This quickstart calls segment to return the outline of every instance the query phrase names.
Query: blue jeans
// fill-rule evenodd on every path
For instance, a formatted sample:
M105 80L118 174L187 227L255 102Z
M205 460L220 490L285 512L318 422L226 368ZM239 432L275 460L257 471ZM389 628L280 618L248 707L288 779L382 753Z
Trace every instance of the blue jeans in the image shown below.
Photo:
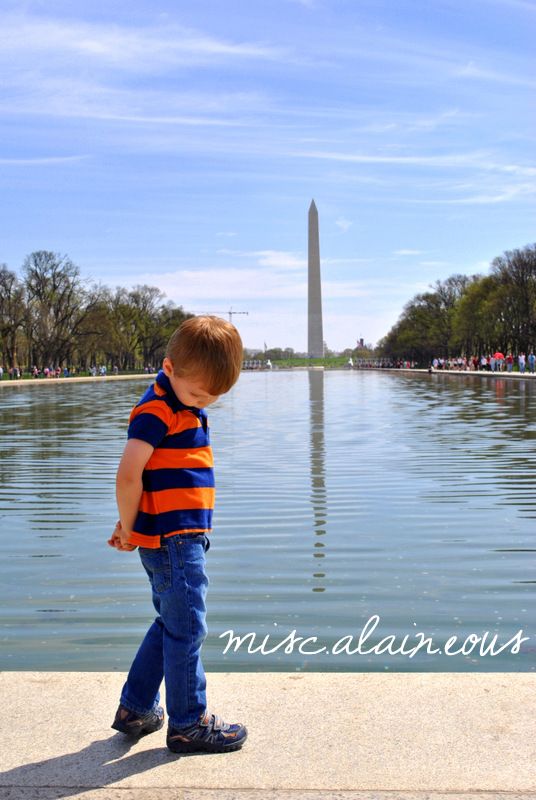
M159 549L139 548L139 556L151 583L153 603L158 615L148 631L134 659L121 695L121 703L130 710L145 715L158 704L160 698L159 689L165 678L167 711L170 724L175 727L183 727L195 722L206 709L206 680L200 654L202 644L207 634L205 604L208 582L205 572L205 553L211 544L206 536L185 534L163 539L163 544Z

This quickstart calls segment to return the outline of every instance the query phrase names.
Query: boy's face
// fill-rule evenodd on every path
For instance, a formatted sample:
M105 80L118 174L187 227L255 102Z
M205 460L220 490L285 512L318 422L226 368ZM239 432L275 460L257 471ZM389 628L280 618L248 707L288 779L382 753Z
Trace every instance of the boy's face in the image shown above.
M213 395L205 390L202 379L190 377L180 377L174 374L172 362L166 357L163 362L163 369L170 382L172 389L180 401L185 405L201 409L215 402L219 397L219 395Z

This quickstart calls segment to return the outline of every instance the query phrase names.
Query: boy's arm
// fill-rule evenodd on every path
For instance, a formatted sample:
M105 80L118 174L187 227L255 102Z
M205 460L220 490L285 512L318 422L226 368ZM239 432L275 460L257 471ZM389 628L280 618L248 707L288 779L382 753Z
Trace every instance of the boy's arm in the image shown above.
M136 519L143 489L142 482L142 475L144 467L154 451L153 446L147 442L139 439L131 438L126 445L118 469L116 479L116 496L121 526L120 536L122 545L127 545L131 533ZM131 544L124 549L134 549Z

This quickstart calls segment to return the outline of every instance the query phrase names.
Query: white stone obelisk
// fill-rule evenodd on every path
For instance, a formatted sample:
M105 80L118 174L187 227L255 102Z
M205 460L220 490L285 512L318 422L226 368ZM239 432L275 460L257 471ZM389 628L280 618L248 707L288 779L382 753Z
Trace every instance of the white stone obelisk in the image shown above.
M324 347L322 313L319 236L318 212L314 200L312 200L308 215L308 351L309 357L324 358Z

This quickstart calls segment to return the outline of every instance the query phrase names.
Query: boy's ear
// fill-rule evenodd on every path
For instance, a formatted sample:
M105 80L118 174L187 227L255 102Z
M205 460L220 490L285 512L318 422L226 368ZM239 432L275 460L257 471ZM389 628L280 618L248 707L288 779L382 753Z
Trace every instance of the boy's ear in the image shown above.
M164 371L168 377L173 374L173 367L172 363L168 357L165 357L162 363L162 367Z

